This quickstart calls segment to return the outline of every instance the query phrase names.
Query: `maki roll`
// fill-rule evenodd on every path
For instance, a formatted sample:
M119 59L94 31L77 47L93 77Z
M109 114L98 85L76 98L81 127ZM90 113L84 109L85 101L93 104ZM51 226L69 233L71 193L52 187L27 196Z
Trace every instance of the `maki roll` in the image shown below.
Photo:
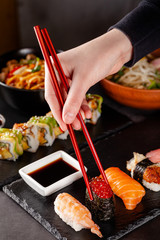
M53 143L55 139L54 128L57 124L56 120L52 117L48 116L38 116L40 117L34 116L26 123L31 124L32 124L37 127L38 133L37 132L39 143L42 146L51 146Z
M103 99L100 95L94 94L86 94L86 99L89 107L92 113L92 115L91 119L87 119L86 122L88 122L92 124L96 124L98 120L101 115L101 110Z
M139 181L147 188L153 191L160 191L160 163L154 163L152 162L142 154L136 153L134 153L134 157L129 161L127 163L127 168L131 173L131 177L138 181Z
M110 219L114 216L114 208L113 193L110 186L106 184L106 183L103 179L99 177L94 177L96 178L92 178L90 182L91 192L92 190L93 199L91 202L87 188L86 191L85 202L87 207L96 218L102 221L106 221Z
M21 123L17 124L18 123L14 124L13 129L16 129L22 133L22 143L24 151L35 152L36 152L39 146L38 133L37 127L34 124L30 123Z
M67 139L68 134L69 134L67 129L65 132L60 128L60 127L58 123L56 121L56 123L53 130L54 130L55 138L63 139L61 140ZM54 118L52 112L51 111L47 113L46 116L50 116L50 117Z
M11 160L15 161L19 156L23 154L23 147L21 142L22 140L22 136L21 132L20 132L16 130L4 128L0 128L0 159L4 159Z

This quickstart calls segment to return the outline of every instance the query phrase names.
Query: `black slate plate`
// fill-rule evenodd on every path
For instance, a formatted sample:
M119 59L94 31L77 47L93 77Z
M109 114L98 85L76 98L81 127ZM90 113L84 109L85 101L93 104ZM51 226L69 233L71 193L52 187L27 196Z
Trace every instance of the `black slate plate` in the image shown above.
M22 179L20 179L4 187L3 186L3 191L10 197L15 201L53 235L58 239L63 239L86 240L90 239L94 240L99 239L96 235L92 234L89 230L84 229L78 232L76 232L69 226L64 223L54 211L54 206L53 202L60 191L55 193L48 197L42 197L28 186ZM159 215L160 215L160 203L157 201L160 196L160 193L151 193L151 191L147 191L146 195L142 203L138 205L136 209L132 211L126 210L121 200L116 197L116 203L115 218L105 223L99 222L94 218L95 222L100 226L104 239L109 240L115 240L120 238L145 223ZM84 180L80 180L65 188L60 192L67 192L71 194L84 204L84 197L85 187L83 181ZM155 207L153 210L153 202Z
M48 197L43 197L41 196L25 184L21 179L3 188L4 192L12 198L46 228L52 234L59 239L72 239L77 240L100 239L95 235L91 234L89 230L83 230L79 232L76 232L67 225L54 213L53 202L59 192L67 192L71 194L84 204L85 185L82 179L54 194ZM152 149L158 148L160 131L159 124L159 116L152 118L143 122L131 126L123 131L102 140L96 142L95 146L102 163L104 169L111 166L116 166L125 171L126 161L132 157L132 152L136 151L140 153L145 153ZM139 205L133 211L126 210L121 199L117 197L115 206L116 208L114 219L105 223L99 222L94 218L95 222L98 223L104 236L104 239L115 240L120 238L143 224L159 215L160 215L160 192L154 192L146 189L146 194ZM89 148L87 147L81 151L83 160L88 170L88 176L92 177L100 174L99 173L91 155Z
M16 162L4 160L0 160L0 167L1 171L0 178L0 188L5 185L19 178L18 170L24 166L36 160L54 152L58 150L63 150L69 153L71 153L74 151L70 140L69 135L67 140L62 140L56 139L51 147L40 147L36 153L32 153L26 152L21 156L19 158ZM102 114L96 125L88 124L87 125L90 135L93 141L96 141L100 139L113 134L118 131L129 126L132 122L126 117L120 114L103 104L102 110ZM3 114L6 119L6 123L4 127L12 128L13 124L17 122L18 123L27 121L32 115L22 113L11 108L5 106L3 103L0 107L0 113ZM80 148L85 147L87 144L84 137L82 132L76 132L77 140Z

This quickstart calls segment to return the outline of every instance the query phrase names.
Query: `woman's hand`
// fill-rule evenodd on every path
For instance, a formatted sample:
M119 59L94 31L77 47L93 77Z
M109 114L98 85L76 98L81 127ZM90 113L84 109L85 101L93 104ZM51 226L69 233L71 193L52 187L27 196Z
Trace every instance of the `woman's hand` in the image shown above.
M45 97L55 118L63 130L66 130L66 124L72 124L75 129L79 129L81 127L76 115L81 108L82 115L87 118L91 118L91 113L87 104L85 100L85 95L89 88L102 79L112 74L117 72L123 65L131 59L132 55L132 46L130 41L126 35L117 29L114 29L95 39L80 46L65 52L59 54L58 56L63 68L65 74L70 83L70 89L67 96L63 109L61 109L59 105L53 89L51 83L49 75L47 68L46 67L45 82Z

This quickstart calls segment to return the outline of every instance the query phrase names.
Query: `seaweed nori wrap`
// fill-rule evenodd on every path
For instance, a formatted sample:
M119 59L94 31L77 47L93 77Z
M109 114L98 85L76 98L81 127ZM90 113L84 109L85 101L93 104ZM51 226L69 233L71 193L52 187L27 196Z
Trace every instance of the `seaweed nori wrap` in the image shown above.
M147 167L153 165L153 163L147 158L145 158L145 159L138 163L137 163L133 172L133 178L138 181L142 182L143 179L143 175Z
M91 202L88 192L87 188L86 190L85 203L87 207L92 213L95 217L101 221L106 221L110 219L114 216L114 208L113 193L109 185L107 186L105 185L107 185L102 178L100 178L96 177L96 178L91 179L90 184L93 197L93 199ZM97 191L95 191L95 187L97 187ZM92 182L94 184L94 188L92 184ZM98 181L98 185L97 183Z

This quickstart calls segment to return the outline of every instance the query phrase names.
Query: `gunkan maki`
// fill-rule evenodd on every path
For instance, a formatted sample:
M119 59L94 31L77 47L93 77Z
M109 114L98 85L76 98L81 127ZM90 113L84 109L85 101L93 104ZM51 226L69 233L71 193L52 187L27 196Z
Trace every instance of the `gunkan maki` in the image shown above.
M103 179L99 177L95 177L90 180L90 185L93 197L93 201L92 199L91 201L88 192L87 188L86 190L85 203L87 207L92 213L95 217L101 221L105 221L111 219L114 215L114 208L113 193L109 184L106 184L106 183Z

